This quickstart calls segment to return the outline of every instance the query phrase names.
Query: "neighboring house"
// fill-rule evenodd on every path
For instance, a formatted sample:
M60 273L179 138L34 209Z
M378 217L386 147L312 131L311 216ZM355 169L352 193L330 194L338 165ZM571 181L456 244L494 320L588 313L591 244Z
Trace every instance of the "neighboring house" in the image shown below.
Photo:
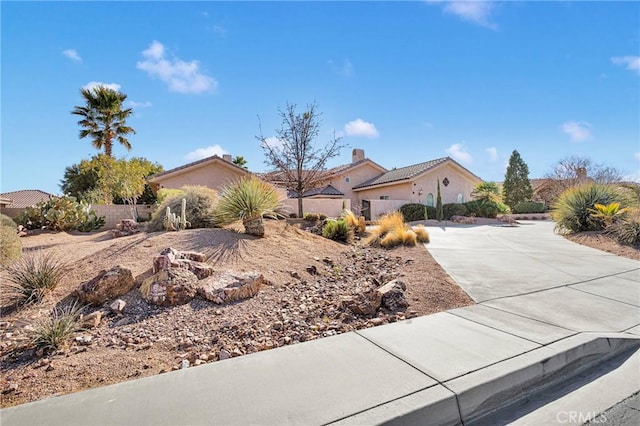
M395 169L361 183L353 188L360 203L364 200L403 200L409 203L420 203L435 207L437 195L437 182L440 182L441 195L443 204L452 203L462 203L471 200L471 193L477 184L483 182L480 178L449 157L445 157L409 166Z
M16 216L27 208L32 206L42 201L46 201L55 195L39 190L19 190L21 191L16 191L0 194L0 206L2 213L12 217Z
M251 174L249 171L232 163L231 155L225 155L222 157L215 155L154 175L149 178L149 182L152 189L155 193L162 188L178 189L186 185L194 185L205 186L213 189L218 190L226 184L233 181Z

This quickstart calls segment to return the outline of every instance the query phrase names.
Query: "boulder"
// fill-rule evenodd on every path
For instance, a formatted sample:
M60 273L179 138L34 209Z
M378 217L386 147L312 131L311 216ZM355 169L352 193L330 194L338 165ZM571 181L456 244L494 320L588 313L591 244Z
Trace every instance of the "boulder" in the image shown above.
M137 222L131 219L124 219L118 224L116 224L116 229L112 230L111 233L114 238L116 238L131 235L140 231L139 227Z
M370 316L374 315L378 308L380 307L382 295L377 291L370 291L368 292L359 293L352 297L346 299L342 301L343 308L346 308L355 314L359 315Z
M172 248L167 248L162 251L159 256L154 257L153 262L153 272L155 273L173 268L182 268L187 269L194 273L199 279L202 279L212 275L214 271L213 267L205 263L204 264L205 257L203 254L189 251L185 252L178 251Z
M379 293L381 298L381 304L388 309L392 311L404 310L409 305L404 293L406 289L405 283L399 280L393 280L382 286L375 291Z
M245 299L255 296L259 291L264 281L263 275L258 273L243 273L223 272L225 273L216 274L202 281L198 286L198 294L205 299L217 304L223 304Z
M198 279L194 273L187 269L179 268L173 268L166 270L162 270L145 279L140 286L140 291L143 297L150 303L165 306L173 306L187 303L195 297L197 290Z
M123 295L134 289L135 281L132 273L130 269L119 266L115 266L109 270L103 270L95 277L89 281L82 284L75 292L78 298L84 303L96 305L101 305L108 301Z

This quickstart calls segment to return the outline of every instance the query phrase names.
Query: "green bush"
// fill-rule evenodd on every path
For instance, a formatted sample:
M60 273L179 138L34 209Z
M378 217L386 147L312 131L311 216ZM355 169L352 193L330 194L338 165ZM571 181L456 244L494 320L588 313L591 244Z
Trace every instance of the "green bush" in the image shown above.
M321 213L304 213L303 218L303 220L308 221L321 221L326 219L327 217L325 214Z
M10 264L21 257L22 253L22 243L20 237L18 236L16 227L4 226L4 224L0 226L0 265L5 266Z
M162 204L166 200L172 198L182 198L184 195L184 189L163 188L159 188L157 195L157 200L158 204Z
M336 220L327 220L322 230L322 237L337 241L346 242L350 241L353 235L353 231L349 227L347 221L343 219Z
M15 221L13 219L6 215L2 214L0 214L0 226L4 226L11 227L17 230L17 225Z
M67 196L61 197L51 197L48 201L43 201L27 209L16 217L16 222L28 229L46 229L54 231L73 231L90 232L101 228L105 223L104 217L98 217L95 212L91 209L91 205L82 201L78 202L75 197Z
M435 218L436 214L436 210L435 207L427 206L423 204L417 203L410 203L404 205L400 207L400 211L402 214L406 222L418 221ZM425 208L427 216L425 219Z
M4 268L7 276L2 285L2 289L3 297L9 302L18 306L26 305L40 301L46 294L52 290L59 284L66 273L66 264L51 254L45 254L39 252L29 252L19 260L12 264Z
M468 210L464 204L455 203L443 204L443 215L445 220L450 220L454 216L464 216Z
M553 219L556 223L556 230L563 233L571 233L587 231L596 231L604 229L604 222L592 215L595 204L600 204L607 205L614 202L619 201L620 194L614 186L595 183L589 183L577 186L569 189L562 193L557 200L551 213Z
M497 209L499 214L510 214L511 212L511 210L509 206L503 202L497 201L496 204Z
M31 339L31 343L37 348L50 352L67 346L70 339L74 333L82 329L79 321L80 315L80 308L75 304L62 308L55 308L50 316L35 323L33 327L28 333Z
M532 201L524 201L518 203L514 206L512 210L514 214L533 213L544 213L546 208L544 203Z
M186 199L186 219L190 224L190 228L202 228L213 227L213 217L217 203L217 195L215 190L202 186L185 186L172 197L167 198L161 203L153 213L151 218L147 226L147 231L152 232L165 230L163 224L165 217L166 208L169 207L174 214L180 215L182 208L182 198Z
M497 202L490 200L474 200L468 202L464 204L466 208L466 214L470 216L488 218L495 218L501 209Z

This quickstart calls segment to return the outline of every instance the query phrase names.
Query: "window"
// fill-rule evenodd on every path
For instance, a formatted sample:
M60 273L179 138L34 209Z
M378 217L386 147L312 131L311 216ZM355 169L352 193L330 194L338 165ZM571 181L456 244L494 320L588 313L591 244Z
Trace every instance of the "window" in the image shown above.
M345 180L346 183L350 183L350 177L346 177Z
M434 207L434 198L433 193L428 193L427 196L426 201L426 205L432 207Z
M457 203L460 204L464 203L464 195L461 193L460 192L457 196Z
M389 196L387 195L383 195L385 196L380 196L380 198L378 199L383 200L389 200Z

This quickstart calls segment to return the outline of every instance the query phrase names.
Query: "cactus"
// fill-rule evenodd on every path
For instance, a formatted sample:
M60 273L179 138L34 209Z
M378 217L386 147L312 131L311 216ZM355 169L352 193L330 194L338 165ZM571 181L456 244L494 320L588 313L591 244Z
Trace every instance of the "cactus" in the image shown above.
M170 206L167 206L163 223L164 227L167 231L178 231L182 229L186 229L190 224L186 219L186 199L182 199L182 211L180 216L179 216L171 212Z

